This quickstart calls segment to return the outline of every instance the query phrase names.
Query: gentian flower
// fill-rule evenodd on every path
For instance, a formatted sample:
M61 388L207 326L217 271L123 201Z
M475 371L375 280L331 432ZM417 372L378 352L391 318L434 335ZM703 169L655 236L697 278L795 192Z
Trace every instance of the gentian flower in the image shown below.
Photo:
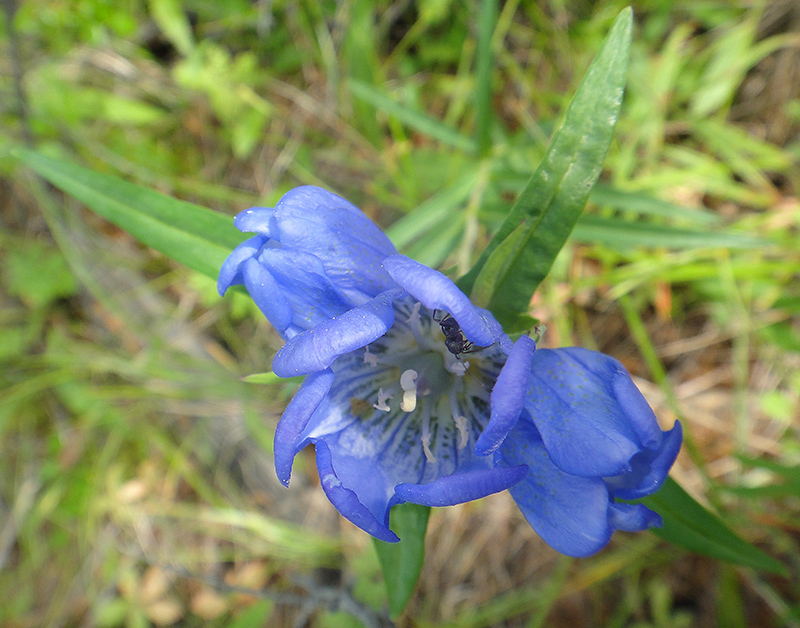
M390 508L403 502L445 507L508 489L536 533L557 550L572 556L586 556L603 548L615 530L637 531L661 524L660 516L642 505L619 502L649 495L661 486L681 447L681 424L663 433L655 416L621 364L607 355L578 348L536 350L535 341L524 335L513 343L490 312L474 306L448 277L398 253L383 233L359 210L344 199L322 189L308 186L289 191L274 208L251 208L235 217L237 228L257 234L236 248L221 269L218 286L221 295L233 284L242 284L286 341L273 360L273 371L281 377L306 376L276 428L274 453L279 481L288 486L295 455L308 444L313 444L322 488L340 513L362 529L385 542L399 540L388 524Z

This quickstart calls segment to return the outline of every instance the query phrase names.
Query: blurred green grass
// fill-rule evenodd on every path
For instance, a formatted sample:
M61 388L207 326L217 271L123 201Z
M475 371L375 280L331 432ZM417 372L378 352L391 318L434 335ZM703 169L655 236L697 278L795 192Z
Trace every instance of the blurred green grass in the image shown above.
M712 505L735 530L788 565L787 579L736 568L674 550L650 535L621 537L598 557L569 562L542 545L504 496L434 512L421 584L400 626L800 626L800 503L794 466L800 454L800 313L797 181L798 91L792 85L800 21L793 3L748 4L646 0L634 4L636 24L626 100L602 180L575 232L532 304L531 314L548 324L547 345L578 344L610 353L626 364L666 425L680 417L690 437L674 476L694 495ZM269 459L272 429L295 384L246 385L237 378L266 370L279 340L241 294L222 302L210 282L155 255L0 156L2 195L0 325L0 626L292 626L379 626L384 619L379 567L366 537L343 522L314 487L313 462L300 459L291 491L278 487ZM348 197L386 228L403 252L457 274L468 269L537 164L560 115L623 2L504 2L490 42L494 70L481 74L479 3L450 1L228 2L27 1L3 26L0 155L30 134L39 146L85 165L232 214L252 204L270 204L295 184L320 184ZM16 100L15 70L22 73L23 106ZM475 97L488 84L491 99Z

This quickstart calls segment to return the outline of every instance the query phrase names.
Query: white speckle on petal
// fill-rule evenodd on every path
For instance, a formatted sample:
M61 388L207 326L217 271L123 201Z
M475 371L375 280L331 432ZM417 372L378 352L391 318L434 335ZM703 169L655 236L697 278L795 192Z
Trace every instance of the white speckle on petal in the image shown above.
M321 483L324 487L329 488L336 488L341 486L341 481L333 473L324 475L321 479Z

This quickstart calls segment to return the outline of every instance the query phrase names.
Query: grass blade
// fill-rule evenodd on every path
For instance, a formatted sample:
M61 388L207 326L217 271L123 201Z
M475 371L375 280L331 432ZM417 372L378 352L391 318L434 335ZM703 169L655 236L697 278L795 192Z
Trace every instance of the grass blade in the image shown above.
M146 189L112 176L91 171L69 162L26 149L15 149L12 154L52 184L86 205L94 211L152 248L196 271L216 279L220 266L232 249L246 238L234 227L232 217Z

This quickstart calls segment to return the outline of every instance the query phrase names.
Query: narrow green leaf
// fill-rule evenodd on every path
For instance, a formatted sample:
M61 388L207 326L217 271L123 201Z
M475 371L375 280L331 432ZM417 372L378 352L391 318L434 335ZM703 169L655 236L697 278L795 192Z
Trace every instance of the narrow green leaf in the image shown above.
M51 183L152 248L198 272L216 279L222 263L233 248L245 238L234 226L230 217L190 203L178 200L109 175L97 173L63 160L25 149L15 149L12 154Z
M150 15L172 45L184 56L190 54L195 45L189 20L179 0L149 0Z
M735 534L717 517L700 505L671 478L667 478L666 482L658 492L642 500L644 504L659 513L663 519L663 527L653 529L654 533L668 542L694 552L731 563L779 574L786 574L786 569L779 561L758 549Z
M491 84L493 64L492 45L492 40L497 19L497 0L482 0L479 14L476 77L476 122L475 135L479 154L482 158L487 155L491 147L491 139L490 135L492 119L491 97L492 95Z
M423 566L425 549L425 539L430 511L430 507L407 503L393 507L391 513L391 527L401 539L399 543L388 543L373 539L383 573L389 604L390 613L393 618L399 617L414 591Z
M673 220L679 220L698 225L719 225L722 221L719 215L705 209L685 207L656 198L646 193L619 189L598 182L592 190L589 201L597 205L611 207L619 210L633 212L637 214L658 216Z
M431 231L441 231L448 224L454 220L454 216L458 214L457 208L466 201L474 187L478 169L469 169L452 184L442 189L393 224L386 230L386 234L398 249L404 249Z
M281 383L302 382L302 376L292 377L286 378L277 376L275 373L270 371L270 372L257 373L248 375L241 378L241 381L249 384L270 385Z
M494 293L496 278L504 276L511 271L510 266L513 261L518 255L521 247L525 245L526 223L522 222L493 252L486 261L484 269L478 277L472 290L471 297L472 302L481 307L486 307L490 302Z
M488 308L512 312L526 312L532 294L545 276L570 234L582 211L592 187L599 175L608 150L621 104L627 70L632 23L632 11L627 7L616 19L599 53L591 65L571 102L542 162L520 195L505 221L472 270L459 281L459 287L466 292L471 292L479 275L484 272L487 261L497 247L525 221L524 242L502 276L491 276L490 269L480 282L487 284L493 281L496 285Z
M437 119L398 103L375 89L371 86L355 79L350 79L349 86L354 96L391 115L410 127L441 142L468 152L474 152L476 147L474 141L470 138L466 137Z
M256 373L245 376L241 378L241 381L250 384L268 385L277 384L283 380L273 372L271 372Z
M760 248L770 244L768 241L744 234L729 231L689 229L642 221L633 221L616 218L607 218L591 215L582 215L579 220L572 234L573 239L584 242L599 243L618 249L641 246L658 247L677 249L716 248L743 249Z

